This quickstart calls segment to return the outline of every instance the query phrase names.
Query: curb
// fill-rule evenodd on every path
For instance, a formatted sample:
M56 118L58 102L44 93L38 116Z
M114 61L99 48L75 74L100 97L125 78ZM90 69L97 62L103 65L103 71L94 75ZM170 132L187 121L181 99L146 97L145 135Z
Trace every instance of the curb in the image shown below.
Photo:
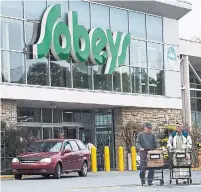
M15 177L12 175L1 175L0 178L3 179L10 179Z
M0 175L0 179L11 179L9 180L14 179L14 175ZM29 177L29 175L25 175L21 178L23 179L24 178L31 178L31 174Z
M192 168L193 171L201 171L201 167L197 168Z

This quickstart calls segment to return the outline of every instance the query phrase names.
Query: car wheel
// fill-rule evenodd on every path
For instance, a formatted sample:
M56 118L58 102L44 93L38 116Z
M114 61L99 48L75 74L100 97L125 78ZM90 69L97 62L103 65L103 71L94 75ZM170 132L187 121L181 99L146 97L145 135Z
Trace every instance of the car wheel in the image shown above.
M84 161L82 167L81 171L79 172L78 173L79 176L82 177L86 177L88 172L88 165L86 161Z
M56 166L55 171L53 175L53 176L55 179L59 179L61 176L61 171L62 169L60 164L58 163Z
M42 174L43 178L47 179L51 176L49 175L43 175Z
M21 174L18 174L14 175L14 178L17 180L21 180L22 179L22 175Z

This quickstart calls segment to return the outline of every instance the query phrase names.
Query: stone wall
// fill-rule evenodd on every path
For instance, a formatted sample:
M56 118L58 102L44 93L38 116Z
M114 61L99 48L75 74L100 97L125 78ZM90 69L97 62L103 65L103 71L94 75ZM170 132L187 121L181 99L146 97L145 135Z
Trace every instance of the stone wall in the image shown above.
M1 109L0 113L1 121L7 122L5 123L9 126L11 126L17 123L17 109L16 102L11 100L1 100L1 106L0 111Z
M159 125L164 123L167 120L169 120L171 124L175 124L178 120L178 122L182 122L182 110L172 109L164 109L144 108L136 108L131 107L127 108L116 108L114 111L114 117L115 137L115 144L116 154L119 146L123 146L125 150L124 149L125 163L125 169L127 169L127 152L125 146L125 144L121 136L121 126L126 125L129 121L133 121L137 123L142 124L146 122L148 122L152 123L153 127L153 129ZM116 157L116 165L118 161ZM119 155L115 156L118 157L118 156Z

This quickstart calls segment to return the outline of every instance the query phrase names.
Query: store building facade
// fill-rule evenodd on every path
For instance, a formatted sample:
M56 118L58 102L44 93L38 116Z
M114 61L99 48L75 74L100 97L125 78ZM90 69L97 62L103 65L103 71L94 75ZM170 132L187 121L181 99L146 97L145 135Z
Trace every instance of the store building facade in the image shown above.
M141 123L149 121L155 126L168 120L174 122L183 120L182 109L182 94L181 90L182 78L180 55L180 44L178 28L178 20L191 10L191 4L184 2L176 1L171 2L151 1L145 2L139 1L121 4L117 0L116 5L105 2L77 1L54 1L42 0L37 2L27 1L1 2L1 118L9 124L35 130L37 138L58 138L61 133L70 138L78 138L84 141L89 137L98 149L98 153L102 153L103 146L110 146L112 167L115 167L116 148L123 143L120 132L121 126L132 120Z

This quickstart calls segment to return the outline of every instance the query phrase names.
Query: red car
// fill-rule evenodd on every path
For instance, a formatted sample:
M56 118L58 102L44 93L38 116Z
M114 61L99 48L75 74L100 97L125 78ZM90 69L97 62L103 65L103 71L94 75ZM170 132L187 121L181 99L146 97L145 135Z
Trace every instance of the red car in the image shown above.
M47 178L52 174L54 178L59 179L62 173L78 172L79 176L86 177L90 166L90 151L86 147L82 141L73 139L52 139L50 140L41 140L34 143L28 147L25 153L21 154L12 160L12 168L15 179L21 180L22 175L41 175Z

